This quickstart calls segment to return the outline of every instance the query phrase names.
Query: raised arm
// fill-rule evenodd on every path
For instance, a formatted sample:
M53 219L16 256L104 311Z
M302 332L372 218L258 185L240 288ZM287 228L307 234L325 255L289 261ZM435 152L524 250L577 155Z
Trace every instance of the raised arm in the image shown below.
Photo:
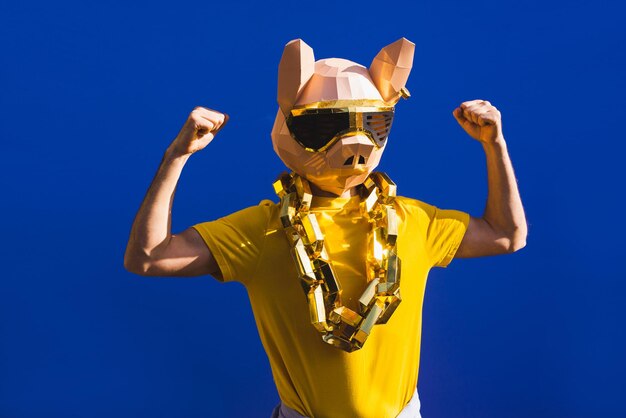
M523 248L526 244L527 224L512 165L502 131L501 115L497 108L483 100L473 100L462 103L453 113L457 121L470 136L481 143L486 155L488 186L488 197L482 218L471 217L466 233L455 257L466 258L511 253Z
M207 146L228 119L227 115L198 106L191 113L178 135L166 151L158 170L146 194L133 223L124 258L124 266L128 271L145 276L194 276L210 274L219 277L220 273L214 258L198 232L191 227L179 234L171 234L171 214L176 186L184 166L191 155Z

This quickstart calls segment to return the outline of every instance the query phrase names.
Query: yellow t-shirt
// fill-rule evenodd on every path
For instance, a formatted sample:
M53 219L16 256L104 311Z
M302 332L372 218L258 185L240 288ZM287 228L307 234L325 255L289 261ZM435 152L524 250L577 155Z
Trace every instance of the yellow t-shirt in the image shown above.
M446 267L452 259L465 233L469 220L468 213L454 210L442 210L420 201L399 196L396 200L396 209L399 216L398 253L401 260L401 303L387 324L375 326L362 349L348 353L322 342L321 335L310 323L308 307L279 217L279 205L268 200L214 221L197 224L193 226L201 235L217 261L225 281L239 281L246 286L262 343L270 361L271 368L280 398L288 406L306 416L318 418L340 418L351 417L376 418L395 417L410 400L417 384L420 350L423 299L428 272L432 266ZM338 279L343 289L342 303L357 312L358 299L366 287L365 262L369 225L359 212L359 196L349 198L330 198L314 197L312 208L325 235L325 243Z

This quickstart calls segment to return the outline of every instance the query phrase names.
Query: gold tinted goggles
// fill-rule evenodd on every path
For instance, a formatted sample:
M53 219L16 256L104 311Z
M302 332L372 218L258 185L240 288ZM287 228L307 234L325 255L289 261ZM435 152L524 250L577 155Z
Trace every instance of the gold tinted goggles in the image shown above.
M308 151L319 152L326 150L341 138L354 133L362 133L369 137L376 147L380 148L385 145L392 124L394 113L394 107L380 101L363 101L343 101L321 102L310 104L292 109L286 120L287 126L293 138Z

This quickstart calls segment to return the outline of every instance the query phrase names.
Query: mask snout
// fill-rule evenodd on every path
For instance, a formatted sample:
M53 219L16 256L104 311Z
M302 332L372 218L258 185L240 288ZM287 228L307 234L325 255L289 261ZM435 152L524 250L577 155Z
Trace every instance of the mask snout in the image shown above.
M365 168L374 153L376 148L368 136L361 133L356 133L342 138L334 144L331 148L327 150L327 161L332 168L343 169L350 169Z

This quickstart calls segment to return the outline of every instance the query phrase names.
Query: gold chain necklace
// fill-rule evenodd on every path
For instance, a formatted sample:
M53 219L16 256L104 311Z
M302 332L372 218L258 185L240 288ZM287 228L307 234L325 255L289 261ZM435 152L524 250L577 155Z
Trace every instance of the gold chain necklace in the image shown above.
M351 352L362 348L374 325L386 323L401 302L400 291L400 259L397 254L398 221L393 203L396 195L396 186L385 173L373 172L358 189L362 199L360 206L361 213L370 224L366 265L368 285L359 299L359 313L355 312L342 304L341 299L342 288L333 268L325 246L323 233L311 208L312 194L308 181L299 175L285 172L273 183L274 189L281 200L280 219L291 246L291 252L300 278L300 282L308 301L311 323L322 335L323 341L347 352Z

